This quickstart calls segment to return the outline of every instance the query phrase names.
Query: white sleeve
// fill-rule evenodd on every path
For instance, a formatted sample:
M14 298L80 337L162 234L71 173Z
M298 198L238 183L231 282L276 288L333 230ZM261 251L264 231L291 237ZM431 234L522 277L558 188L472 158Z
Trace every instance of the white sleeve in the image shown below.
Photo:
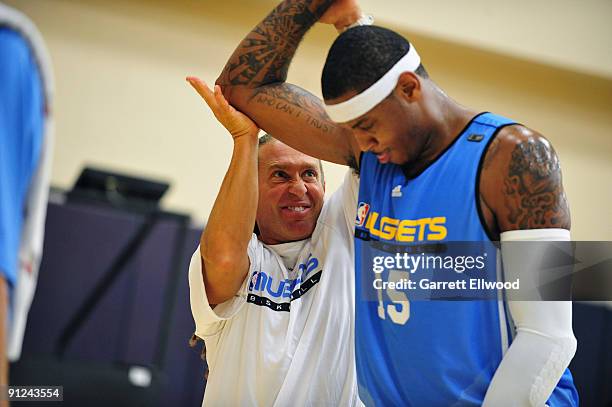
M544 406L575 353L577 344L572 328L572 301L508 301L509 309L516 328L516 336L497 369L486 395L483 406ZM506 232L501 234L502 248L502 259L507 282L512 280L515 275L522 274L525 267L533 267L531 253L523 253L523 256L508 256L504 258L504 242L515 241L569 241L569 231L561 229L541 229Z
M250 262L249 270L240 288L234 297L212 308L208 301L202 273L202 263L199 245L192 256L189 268L189 276L190 302L192 314L195 324L195 335L203 339L209 336L217 334L225 326L225 321L234 317L246 302L248 284L252 273L252 269L256 263L254 258L257 245L257 237L253 234L248 247L248 254Z
M354 170L350 169L345 176L344 187L342 198L342 205L346 223L351 233L354 233L359 187L359 177Z
M334 227L347 231L349 235L353 234L355 222L359 187L359 179L357 174L350 168L345 175L343 182L339 188L332 195L326 203L326 211L321 213L320 220L325 223L330 224Z

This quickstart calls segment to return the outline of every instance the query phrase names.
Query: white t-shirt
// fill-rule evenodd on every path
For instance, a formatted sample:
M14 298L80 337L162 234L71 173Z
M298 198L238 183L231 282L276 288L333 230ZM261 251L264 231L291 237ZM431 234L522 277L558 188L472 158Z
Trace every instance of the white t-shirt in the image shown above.
M203 402L207 406L350 406L359 405L354 356L354 257L353 230L358 189L358 178L349 170L342 185L324 204L311 239L276 245L264 245L254 234L248 246L250 269L242 286L234 298L211 309L208 302L202 276L199 248L192 257L189 273L190 299L197 335L205 341L207 361L210 369Z

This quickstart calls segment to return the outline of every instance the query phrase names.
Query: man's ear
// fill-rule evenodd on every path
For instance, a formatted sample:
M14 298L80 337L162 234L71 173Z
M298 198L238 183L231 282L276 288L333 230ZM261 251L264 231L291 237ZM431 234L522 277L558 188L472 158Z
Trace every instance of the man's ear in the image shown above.
M396 89L399 95L404 98L408 101L412 101L420 96L421 86L420 78L416 74L412 72L406 71L400 75Z

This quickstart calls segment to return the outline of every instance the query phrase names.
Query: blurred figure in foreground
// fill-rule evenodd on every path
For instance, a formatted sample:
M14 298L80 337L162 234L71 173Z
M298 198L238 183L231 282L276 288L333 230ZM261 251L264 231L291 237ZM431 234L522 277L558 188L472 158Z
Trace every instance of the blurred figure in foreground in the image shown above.
M27 315L35 288L42 251L53 141L51 111L53 84L50 60L40 34L32 22L20 12L0 3L0 386L8 385L8 360L14 361L19 359Z

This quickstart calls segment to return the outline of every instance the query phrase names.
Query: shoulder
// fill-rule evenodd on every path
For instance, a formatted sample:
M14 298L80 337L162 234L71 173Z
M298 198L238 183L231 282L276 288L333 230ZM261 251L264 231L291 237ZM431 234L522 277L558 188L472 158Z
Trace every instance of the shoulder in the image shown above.
M558 164L558 160L551 144L542 134L521 125L512 125L503 128L491 143L486 153L485 158L484 167L496 167L505 166L512 162L518 165L529 163L540 163L556 161Z
M357 199L359 191L359 177L356 171L352 169L348 169L345 174L342 184L326 199L317 223L317 228L321 228L326 226L341 230L343 230L348 226L351 231L356 214ZM317 231L315 229L314 237Z
M520 125L512 125L502 129L487 150L481 171L481 196L495 214L499 231L552 227L569 229L569 210L562 184L561 171L559 159L552 145L541 133Z

